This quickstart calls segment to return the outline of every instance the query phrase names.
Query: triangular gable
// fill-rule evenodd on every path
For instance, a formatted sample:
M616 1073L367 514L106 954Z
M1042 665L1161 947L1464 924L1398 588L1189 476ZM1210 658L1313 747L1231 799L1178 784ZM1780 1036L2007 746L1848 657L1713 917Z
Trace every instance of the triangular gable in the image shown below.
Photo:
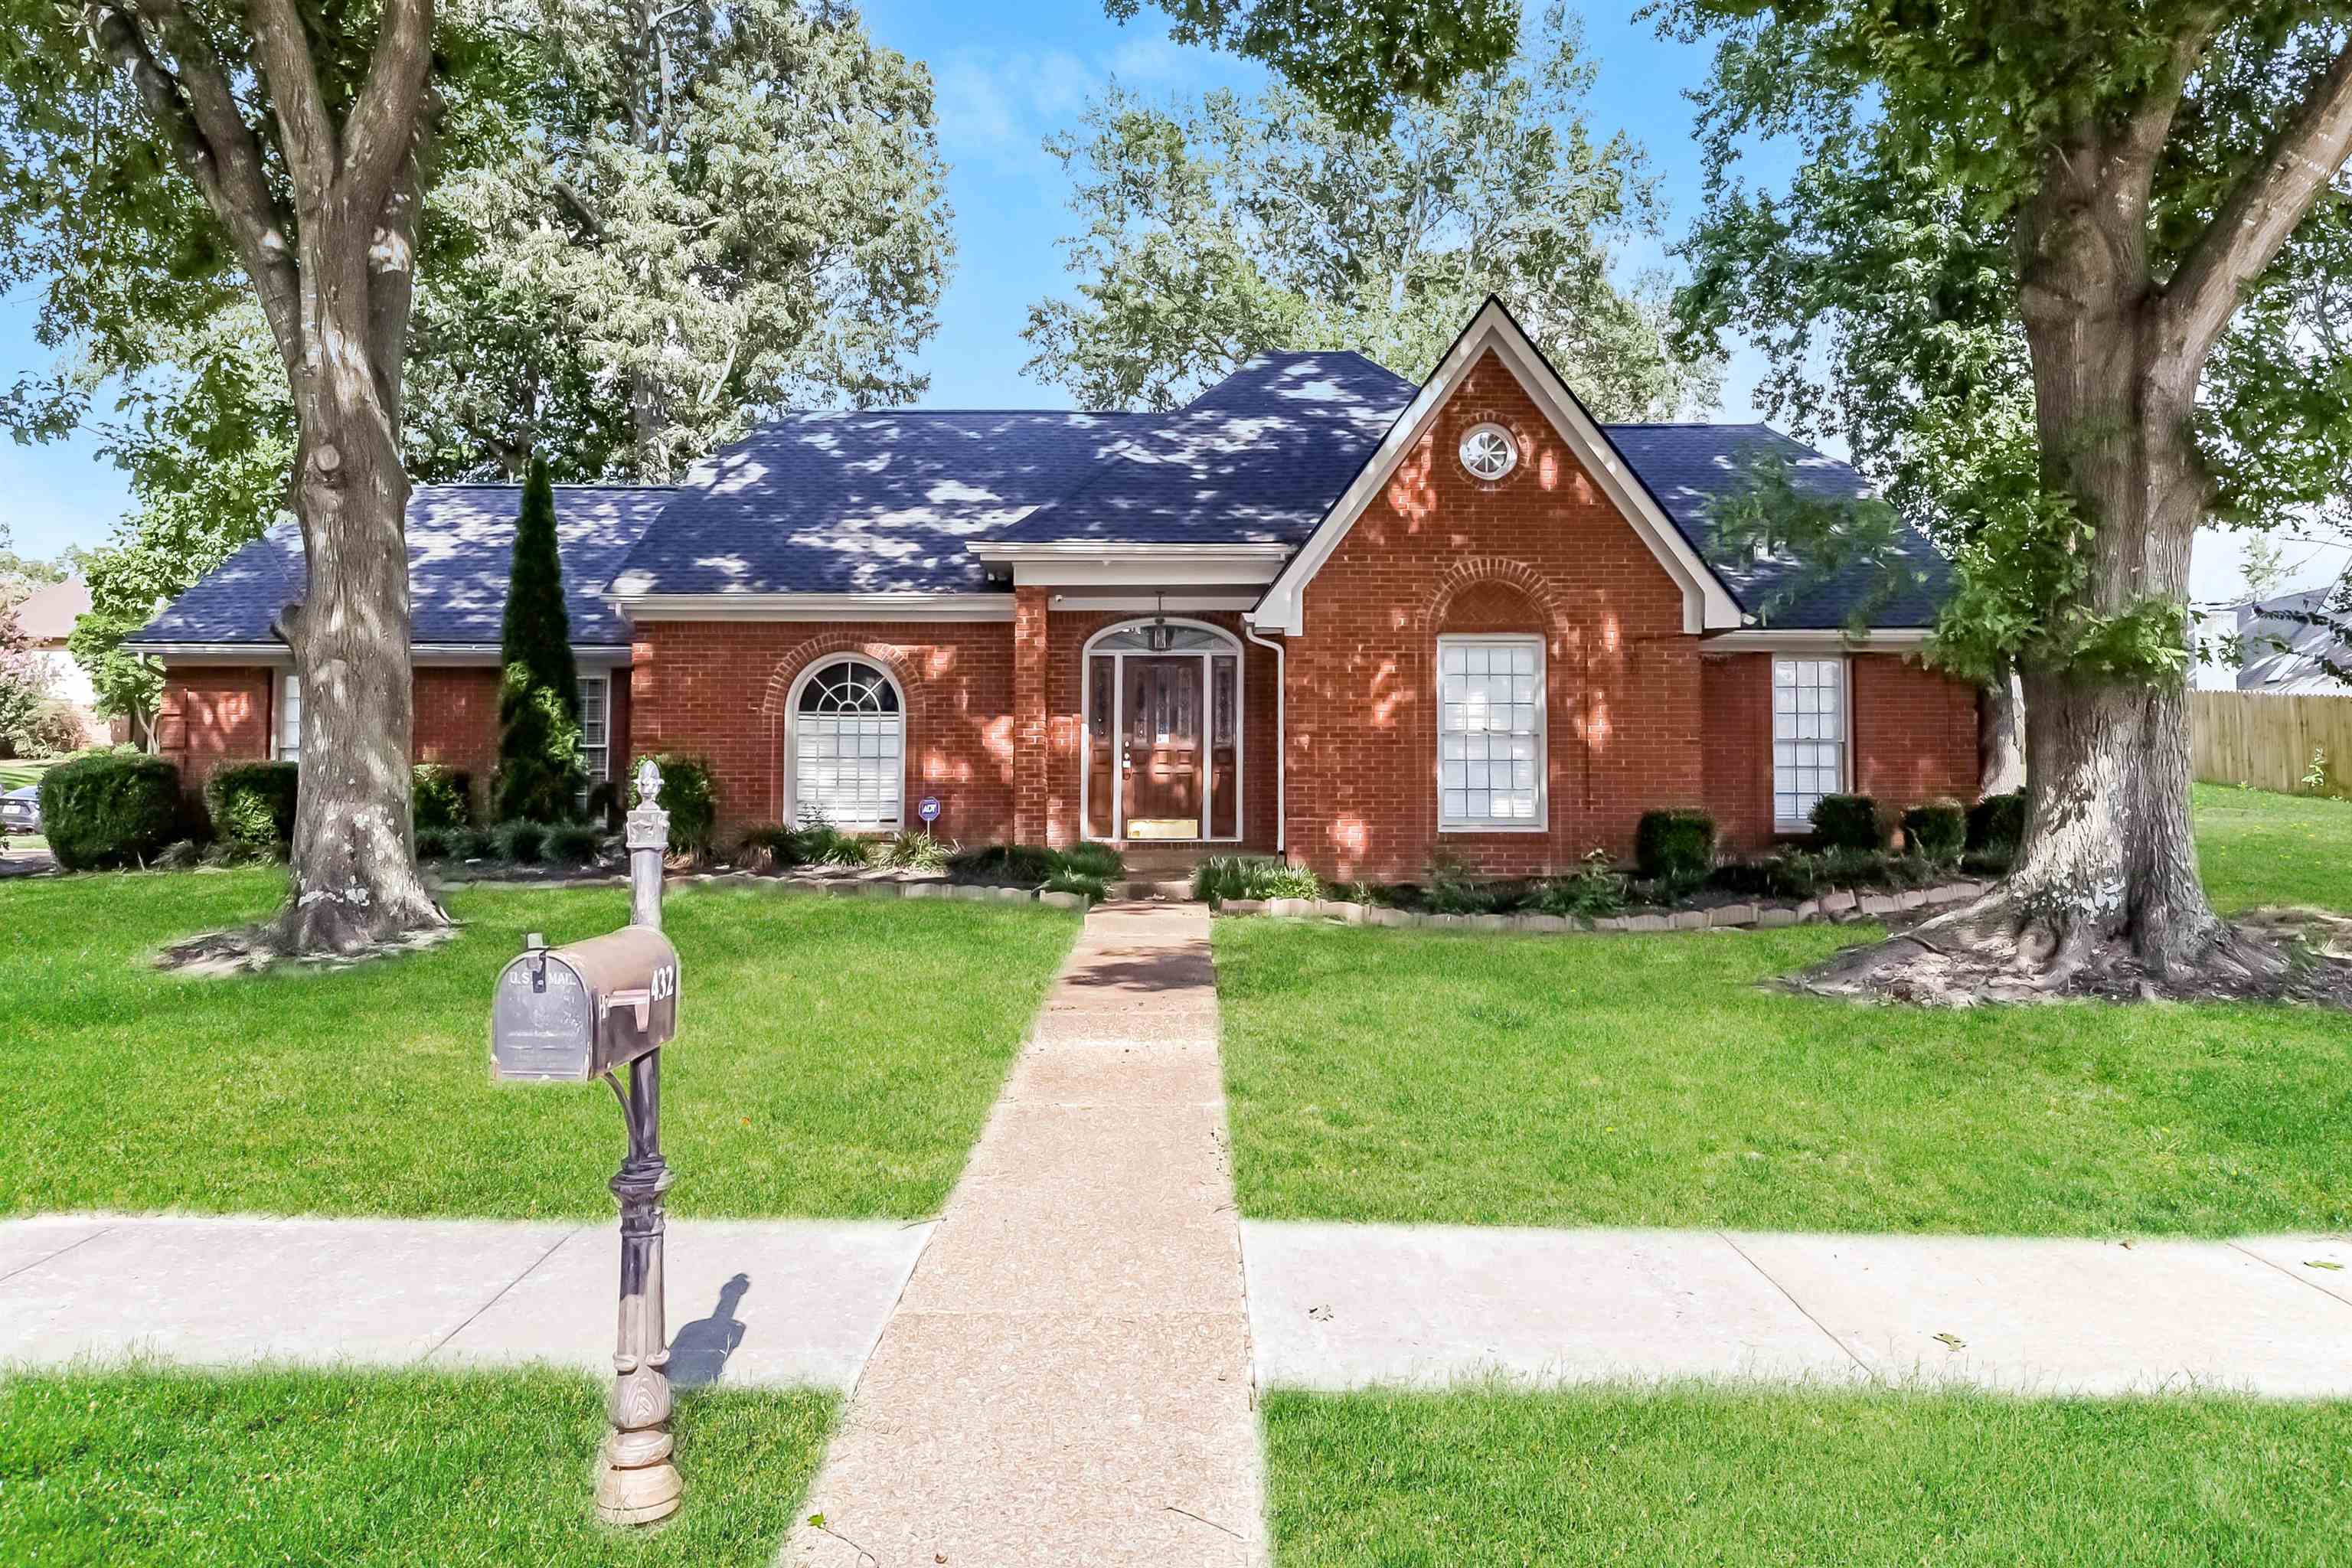
M1732 594L1683 536L1598 424L1498 299L1490 295L1364 464L1247 618L1258 627L1295 636L1302 634L1304 590L1410 452L1415 447L1470 370L1491 350L1508 369L1682 592L1685 633L1739 627L1742 613Z

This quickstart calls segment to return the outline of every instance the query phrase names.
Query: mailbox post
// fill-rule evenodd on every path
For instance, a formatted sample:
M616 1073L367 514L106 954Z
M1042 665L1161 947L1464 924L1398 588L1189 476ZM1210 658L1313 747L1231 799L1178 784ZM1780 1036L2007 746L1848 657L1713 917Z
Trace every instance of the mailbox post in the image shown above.
M550 948L535 934L501 974L493 1007L491 1038L494 1076L501 1081L604 1079L621 1105L628 1151L610 1185L622 1212L616 1369L596 1492L597 1514L613 1524L650 1524L677 1510L683 1484L673 1461L663 1275L664 1194L673 1180L659 1142L659 1047L675 1035L679 972L676 952L660 930L663 860L667 840L667 814L658 806L659 770L647 759L637 774L639 804L626 817L625 841L630 857L631 926L619 931L562 948Z

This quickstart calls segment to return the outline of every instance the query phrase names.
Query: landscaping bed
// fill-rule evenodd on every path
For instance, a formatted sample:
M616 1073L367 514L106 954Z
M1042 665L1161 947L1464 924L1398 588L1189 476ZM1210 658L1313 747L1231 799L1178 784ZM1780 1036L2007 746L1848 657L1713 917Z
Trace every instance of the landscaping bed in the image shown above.
M612 1218L605 1184L623 1150L617 1115L602 1084L494 1087L488 1068L487 1026L494 978L530 931L561 943L626 923L622 889L456 889L447 900L462 929L442 947L348 969L203 978L158 973L150 960L167 941L264 915L283 898L283 873L253 867L234 871L88 876L12 882L0 895L14 934L0 952L0 988L14 1008L0 1056L11 1089L8 1138L0 1139L0 1212L88 1209ZM679 1039L665 1055L665 1145L678 1176L669 1205L685 1215L920 1218L936 1211L961 1168L1076 922L1034 904L952 910L920 900L784 898L717 885L672 892L664 917L684 962Z
M14 1563L235 1568L263 1563L431 1565L464 1563L678 1564L680 1568L765 1568L791 1527L838 1409L835 1396L815 1391L690 1390L678 1394L673 1426L688 1499L680 1514L656 1531L630 1532L598 1524L593 1510L593 1458L605 1430L604 1387L586 1377L551 1372L453 1373L265 1371L217 1373L149 1369L11 1376L0 1389L0 1558Z
M1277 1563L1321 1568L1520 1568L1526 1564L1706 1564L1740 1568L1803 1564L1935 1564L1938 1568L2167 1568L2191 1563L2242 1568L2320 1568L2341 1560L2344 1510L2352 1501L2352 1404L2290 1404L2213 1395L2091 1401L1919 1392L1753 1391L1691 1386L1662 1389L1315 1395L1276 1390L1265 1399L1270 1518Z

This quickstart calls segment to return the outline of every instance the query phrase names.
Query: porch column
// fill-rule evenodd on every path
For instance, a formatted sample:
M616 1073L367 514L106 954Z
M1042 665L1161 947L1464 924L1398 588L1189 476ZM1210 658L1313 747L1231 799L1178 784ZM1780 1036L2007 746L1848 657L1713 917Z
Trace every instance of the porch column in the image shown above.
M1040 585L1015 587L1013 661L1013 835L1016 842L1043 845L1047 839L1049 724L1047 715L1048 591Z

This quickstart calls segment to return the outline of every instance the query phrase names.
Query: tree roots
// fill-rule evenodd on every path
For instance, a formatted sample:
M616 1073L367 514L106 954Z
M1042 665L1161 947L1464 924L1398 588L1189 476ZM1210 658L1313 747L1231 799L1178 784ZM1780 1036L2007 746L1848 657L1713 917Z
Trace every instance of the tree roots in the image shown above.
M1783 983L1800 992L1857 1001L1895 1001L1944 1006L2084 999L2117 1001L2299 1000L2352 1009L2352 919L2312 909L2256 910L2233 925L2212 920L2160 945L2138 942L2086 916L2030 908L2002 887L1976 900L1864 947L1845 951Z

